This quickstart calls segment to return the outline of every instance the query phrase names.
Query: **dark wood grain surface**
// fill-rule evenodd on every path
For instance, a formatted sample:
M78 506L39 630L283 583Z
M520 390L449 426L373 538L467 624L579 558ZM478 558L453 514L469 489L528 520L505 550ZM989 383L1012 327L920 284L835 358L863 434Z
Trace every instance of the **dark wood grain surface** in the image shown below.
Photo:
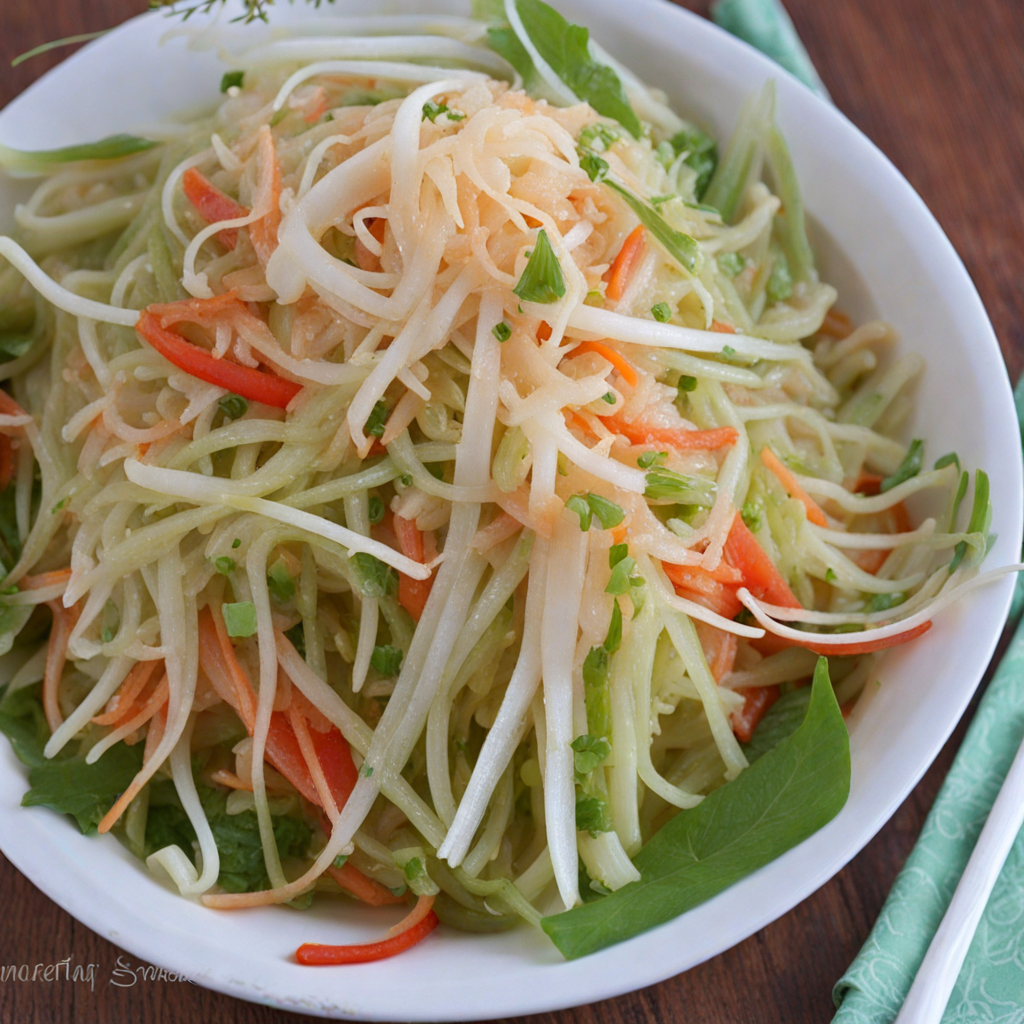
M885 151L925 199L959 251L987 306L1014 381L1024 366L1024 6L1016 0L786 0L793 19L838 106ZM798 1024L827 1021L832 1014L831 988L864 941L897 872L910 850L964 732L963 722L928 773L880 834L832 881L784 917L726 953L667 982L624 997L565 1012L528 1019L531 1024L631 1024L684 1021L690 1024ZM0 964L50 964L72 955L74 964L97 964L94 989L85 983L0 982L0 1024L207 1024L282 1024L303 1018L240 1002L186 983L133 979L143 965L71 918L0 857ZM67 52L50 53L10 70L9 59L46 40L110 27L143 9L144 0L0 0L0 107L14 97ZM704 14L708 4L691 0L686 5Z

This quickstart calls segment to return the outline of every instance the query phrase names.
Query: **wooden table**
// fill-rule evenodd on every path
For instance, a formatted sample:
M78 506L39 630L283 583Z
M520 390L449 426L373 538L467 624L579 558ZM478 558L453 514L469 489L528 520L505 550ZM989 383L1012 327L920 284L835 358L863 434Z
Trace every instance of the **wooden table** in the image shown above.
M966 263L992 318L1014 381L1024 365L1024 63L1024 5L1011 0L832 0L787 0L793 19L838 106L888 154L928 203ZM728 952L665 983L612 1001L531 1019L566 1024L664 1022L739 1024L821 1022L831 1017L831 988L864 941L898 870L909 852L963 734L963 723L924 778L886 827L838 876L787 915ZM68 983L0 983L0 1020L6 1024L158 1021L162 1024L297 1022L297 1016L247 1004L188 984L139 980L124 971L110 982L120 958L134 969L142 965L61 911L0 856L0 964L51 963L73 953L75 964L98 964L96 990ZM1 0L0 13L0 107L66 53L46 54L10 71L9 59L43 41L113 26L143 8L143 0ZM691 0L685 5L706 14L707 3Z

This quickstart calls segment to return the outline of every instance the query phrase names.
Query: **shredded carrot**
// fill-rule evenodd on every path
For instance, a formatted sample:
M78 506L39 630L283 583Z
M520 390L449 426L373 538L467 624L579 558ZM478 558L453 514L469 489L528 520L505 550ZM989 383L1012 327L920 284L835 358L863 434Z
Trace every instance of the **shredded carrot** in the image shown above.
M724 583L698 566L684 566L662 563L665 570L678 595L701 604L725 618L731 619L742 610L743 606L736 595L738 582ZM739 577L738 572L730 566L724 567Z
M250 211L211 183L196 167L191 167L182 175L182 184L184 193L203 219L210 224L247 217ZM217 233L217 237L226 248L233 250L237 244L238 228L226 228Z
M259 171L257 194L261 199L265 191L269 196L269 211L266 216L252 223L249 227L249 236L261 264L265 267L278 244L278 231L281 221L280 201L282 188L281 171L276 155L273 138L269 128L264 126L260 133L258 165Z
M723 427L706 430L693 430L682 428L666 428L653 426L638 420L626 421L620 414L600 418L603 422L612 431L621 435L634 445L664 445L680 451L712 451L735 444L739 436L738 431L732 427Z
M738 651L738 638L733 634L717 628L706 623L695 621L694 624L711 673L716 683L720 683L724 677L732 671Z
M854 492L869 495L877 495L880 491L880 484L884 478L880 475L871 473L861 470L851 490Z
M395 905L405 902L404 897L394 894L391 890L361 872L347 861L342 867L329 867L328 872L335 882L360 901L372 906Z
M65 608L60 597L46 603L53 613L53 621L47 651L42 692L42 698L45 716L52 734L64 721L59 704L59 687L67 655L67 647L71 632L78 617L76 611Z
M71 576L71 568L66 568L33 575L24 576L19 582L20 590L40 589L69 581Z
M433 910L434 896L421 896L416 907L399 926L401 930L380 941L350 945L325 945L308 943L300 946L296 953L296 960L302 965L323 966L371 962L391 957L407 950L418 943L437 927L439 921Z
M544 342L549 340L552 334L552 327L545 321L541 321L539 328L538 326L536 337L539 342Z
M749 743L758 725L772 705L780 698L781 693L779 685L740 688L735 691L745 697L744 706L730 714L730 721L734 733L740 742Z
M400 572L398 594L399 602L418 623L433 585L433 575L424 580L416 580ZM408 557L420 563L426 562L423 533L417 528L414 521L395 515L393 524L401 552Z
M233 789L252 792L252 785L245 782L236 774L225 769L219 769L211 773L210 778L213 783Z
M851 318L842 311L833 308L828 311L818 332L825 335L841 340L847 337L852 333L853 327Z
M795 608L802 607L776 566L743 521L741 514L737 512L725 544L724 553L728 562L742 573L744 586L758 599L780 606Z
M305 718L292 705L287 712L288 721L291 725L310 776L318 794L320 804L332 821L338 816L338 808L324 774L323 767L319 759Z
M820 654L840 656L850 656L876 652L906 643L926 633L932 626L931 621L927 621L900 633L877 639L853 640L849 643L826 645L800 641L798 645ZM870 636L870 630L865 635ZM813 638L813 633L807 635Z
M801 486L794 475L779 459L770 447L766 446L761 449L760 457L764 466L775 475L789 495L804 504L808 521L822 527L828 528L828 521L819 505L811 498Z
M373 272L379 272L382 268L380 257L367 248L357 235L355 245L355 251L356 261L360 269ZM383 243L385 230L387 222L385 218L371 218L365 222L369 232L379 243Z
M644 229L642 225L637 225L626 239L605 276L607 283L605 295L608 300L615 301L621 299L629 280L643 250L644 244Z
M92 718L93 723L103 725L116 725L128 719L136 709L136 701L158 666L164 665L162 660L138 662L131 669L118 690L108 702L104 712Z
M597 341L584 341L578 345L573 354L580 354L588 352L596 353L611 363L630 387L635 387L639 379L636 369L622 354L607 344Z
M711 325L711 331L717 333L736 334L736 328L720 320L714 319Z
M127 721L119 722L117 726L130 732L140 728L153 718L167 703L169 696L169 678L165 672L149 697L136 709L129 709L135 714ZM134 741L126 739L127 744L131 745Z

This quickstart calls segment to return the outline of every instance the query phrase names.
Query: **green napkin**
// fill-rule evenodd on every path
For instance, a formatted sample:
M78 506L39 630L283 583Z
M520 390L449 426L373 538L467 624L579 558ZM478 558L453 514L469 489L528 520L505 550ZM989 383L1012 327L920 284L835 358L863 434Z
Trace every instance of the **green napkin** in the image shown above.
M895 1018L953 894L1024 734L1024 623L1018 629L982 701L926 821L916 845L900 873L863 948L834 989L833 997L838 1010L832 1024L888 1024ZM1024 830L1018 836L990 898L942 1020L948 1024L981 1021L1016 1023L1024 1019ZM1024 610L1024 576L1018 578L1010 619ZM1024 430L1024 378L1015 389L1018 412Z
M711 17L718 25L766 54L823 97L829 99L828 93L808 55L788 14L779 0L719 0L711 6Z

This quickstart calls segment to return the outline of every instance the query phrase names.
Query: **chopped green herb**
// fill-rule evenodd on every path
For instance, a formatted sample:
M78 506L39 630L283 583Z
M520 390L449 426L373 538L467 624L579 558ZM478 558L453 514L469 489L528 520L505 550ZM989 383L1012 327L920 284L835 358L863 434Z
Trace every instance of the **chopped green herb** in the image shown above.
M613 599L611 616L607 634L603 644L603 648L609 655L618 650L622 639L622 616L618 601Z
M628 545L625 542L612 545L609 551L609 567L613 568L628 555Z
M439 104L429 101L423 105L421 120L429 120L435 124L437 117L443 114L447 116L448 120L455 122L465 119L465 114L455 110L449 109L445 103Z
M580 167L588 176L592 182L599 183L606 178L610 168L608 162L601 157L591 151L581 150L579 154Z
M220 556L214 559L214 564L217 572L223 575L228 575L235 570L236 566L235 560L228 556Z
M235 87L242 88L244 79L244 71L240 70L227 71L222 77L220 84L220 93L227 93L229 89Z
M664 461L667 457L667 452L648 451L641 454L637 459L637 465L642 469L648 469L658 463Z
M580 528L582 532L587 532L590 528L592 520L592 512L585 495L572 495L566 502L566 507L578 516L580 521Z
M677 389L680 394L688 393L697 389L698 381L696 377L688 375L681 375L677 383Z
M599 737L588 734L584 734L577 737L571 744L574 754L574 767L577 774L581 776L588 774L605 761L611 752L611 746L604 737Z
M374 768L365 762L360 766L360 768L358 773L361 778L369 778L374 774Z
M618 561L613 567L609 581L604 592L617 596L630 593L631 588L645 583L642 578L633 576L636 566L635 560L630 556L626 556Z
M741 513L741 517L745 525L752 531L757 531L760 527L762 519L762 509L760 505L752 501L748 501L742 506Z
M231 544L232 549L238 549L241 545L241 538L235 538Z
M826 569L825 577L825 581L830 584L835 584L838 578L834 570L830 567Z
M912 478L918 474L922 468L924 451L924 441L915 438L912 442L904 459L894 474L883 479L879 486L880 492L885 492Z
M934 467L935 470L939 470L951 464L956 465L957 469L960 470L960 461L958 456L954 451L941 457L935 462Z
M769 300L774 303L781 302L791 297L793 293L793 280L790 270L788 261L784 253L780 252L776 255L766 288L766 293Z
M616 395L612 392L608 392L603 395L601 400L607 403L607 404L614 405L616 401Z
M713 496L715 489L714 481L682 475L664 467L657 467L646 474L647 485L645 491L645 497L652 500L666 500L681 504L709 507L713 506Z
M545 230L540 229L535 247L529 258L520 280L513 291L523 301L542 303L551 303L565 295L566 286L560 265L551 245Z
M745 259L740 254L733 252L726 252L718 254L716 261L720 270L730 278L734 278L742 272L746 263Z
M386 677L397 677L400 671L404 656L403 649L388 645L374 646L370 661L371 666L382 675Z
M295 648L297 652L304 661L306 657L305 636L303 623L300 620L296 625L285 631L285 635Z
M343 868L348 859L348 855L342 855L338 854L332 862L331 866L336 869Z
M380 439L383 435L386 422L390 411L383 399L376 402L368 418L364 427L365 433Z
M593 149L596 143L600 144L602 152L606 150L618 140L620 135L617 129L602 122L596 122L582 129L579 135L578 142L581 146Z
M66 506L68 499L65 497L55 504L51 510L51 514L56 514L60 511Z
M385 513L385 505L381 498L376 495L372 495L369 500L369 522L373 525L377 525L383 520Z
M19 584L13 584L0 590L0 596L12 596L20 592Z
M411 475L404 472L399 478L400 482L403 486L408 487L412 485L413 479Z
M872 594L866 601L864 607L864 611L869 613L885 611L898 606L906 600L907 594L898 592L896 593L880 593Z
M701 199L705 192L718 163L717 145L711 136L695 127L691 126L673 136L670 143L675 155L686 154L683 162L696 173L694 192L697 198Z
M228 636L238 638L246 638L254 635L257 629L256 611L254 603L250 601L232 603L224 603L221 608Z
M248 403L245 398L235 394L229 394L220 399L218 403L218 407L229 420L236 420L245 415L248 410Z
M351 556L349 560L354 572L357 589L364 597L379 598L392 594L397 590L397 576L393 569L371 554L364 552L360 552Z
M670 321L672 317L672 312L671 308L667 302L660 302L651 308L651 313L654 319L661 323L666 323Z
M594 836L602 832L607 832L611 830L611 824L607 801L601 797L590 795L577 796L575 810L575 823L578 831L585 831Z
M120 627L120 609L113 601L108 599L105 603L101 619L101 641L105 644L112 642Z
M505 321L501 321L492 328L492 333L499 343L503 343L510 339L512 334L512 330L509 324Z
M278 559L267 571L267 584L272 597L280 603L285 603L293 597L296 589L295 582L282 559Z
M731 346L725 345L722 350L722 356L727 359L731 359L735 357L736 353L735 349Z

